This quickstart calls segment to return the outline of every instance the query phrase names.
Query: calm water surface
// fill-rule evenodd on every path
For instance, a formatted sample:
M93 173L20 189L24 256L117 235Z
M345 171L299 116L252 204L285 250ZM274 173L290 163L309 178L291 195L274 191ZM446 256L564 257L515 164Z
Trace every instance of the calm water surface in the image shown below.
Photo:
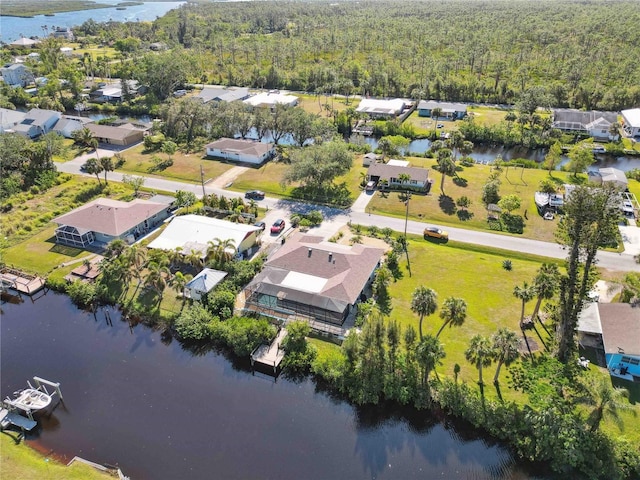
M223 479L433 479L534 479L524 466L517 465L508 450L461 427L436 420L424 412L383 407L358 409L319 390L311 381L294 382L281 377L276 383L265 375L252 375L245 360L232 362L215 352L197 354L183 349L177 342L163 343L160 334L140 325L131 329L110 309L113 326L107 324L103 310L95 317L74 307L66 296L50 293L32 303L27 297L21 305L5 303L1 306L1 392L4 397L24 385L34 374L61 383L65 403L57 408L31 441L68 458L77 455L101 463L117 464L134 479L218 478Z

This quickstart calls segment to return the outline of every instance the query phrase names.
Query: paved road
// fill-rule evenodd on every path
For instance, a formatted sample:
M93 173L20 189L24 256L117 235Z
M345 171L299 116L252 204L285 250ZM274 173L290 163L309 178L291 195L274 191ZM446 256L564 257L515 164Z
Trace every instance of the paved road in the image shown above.
M345 210L280 199L266 198L258 203L268 209L265 221L267 227L278 218L286 218L293 213L318 209L322 211L326 220L319 229L314 229L314 233L320 234L328 238L350 221L354 223L368 226L375 225L381 228L389 227L396 231L404 231L405 225L404 219L369 214L365 211L369 194L363 193L350 209ZM449 238L456 241L537 255L551 258L562 259L566 257L566 251L557 244L493 233L444 226L449 233ZM616 271L640 271L640 264L636 263L631 253L598 252L598 267ZM191 191L201 198L203 191L201 184L184 182L149 176L145 176L145 187L157 190L172 192L179 190ZM89 176L80 172L80 166L94 153L80 157L68 162L57 164L58 171ZM228 197L242 197L242 193L227 190L215 185L204 185L206 194L224 195ZM409 220L407 224L407 233L421 235L426 224ZM109 172L108 177L109 181L121 182L123 174L119 172ZM269 236L267 231L262 240L270 243L278 241L279 236ZM111 152L105 151L106 156Z

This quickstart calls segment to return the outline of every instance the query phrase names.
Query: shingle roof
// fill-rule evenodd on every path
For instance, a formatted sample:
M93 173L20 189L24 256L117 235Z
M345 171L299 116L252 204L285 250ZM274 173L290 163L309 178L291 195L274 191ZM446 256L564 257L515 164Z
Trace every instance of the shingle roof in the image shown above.
M227 272L206 268L205 268L186 284L186 288L192 289L196 291L205 293L210 291L216 286L227 276Z
M43 125L54 116L60 119L61 113L56 111L51 110L37 109L35 108L28 111L23 122L30 120L33 120L28 124L36 126L41 126Z
M233 89L213 88L205 88L196 96L205 103L214 100L230 102L237 100L245 100L249 95L249 89L244 87Z
M127 138L138 134L139 130L118 126L102 125L91 123L85 126L92 132L95 137L102 138L106 138L120 140L124 140Z
M640 307L624 303L599 303L599 309L605 353L624 353L628 355L640 355Z
M23 112L19 112L19 111L2 108L0 108L0 127L6 128L14 125L21 122L27 115Z
M274 144L270 143L264 143L252 140L222 138L206 145L207 148L223 150L229 152L240 153L246 155L252 155L258 157L262 156L270 151L274 148Z
M426 109L431 110L435 108L441 108L443 112L466 112L469 105L462 103L446 102L442 102L431 100L421 100L419 103L417 108L420 110Z
M155 203L140 199L129 202L125 202L104 198L100 198L86 204L68 213L52 220L59 225L67 225L86 230L101 233L112 236L119 236L138 225L147 219L167 208L166 205Z
M428 174L429 170L421 167L415 167L384 164L382 163L375 163L370 166L368 172L368 176L378 176L382 180L388 180L391 178L398 178L402 174L406 174L410 175L411 179L420 182L426 183L428 179Z
M347 305L356 303L369 278L384 253L382 249L368 247L357 244L352 247L323 243L322 238L298 234L285 243L266 263L264 269L251 283L248 288L275 296L284 296L288 299L300 303L304 303L336 312L343 312ZM295 271L300 279L306 276L315 277L314 285L306 286L303 281L299 286L284 285L286 277Z

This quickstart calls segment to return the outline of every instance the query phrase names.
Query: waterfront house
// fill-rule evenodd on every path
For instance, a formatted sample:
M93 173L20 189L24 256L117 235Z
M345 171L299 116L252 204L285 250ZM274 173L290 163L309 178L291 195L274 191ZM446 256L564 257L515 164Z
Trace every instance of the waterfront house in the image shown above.
M140 142L143 140L145 129L141 128L129 123L117 126L89 123L86 126L92 133L99 143L122 146L129 146Z
M260 227L197 215L191 214L175 217L158 237L147 246L152 249L173 250L180 247L185 255L195 252L199 253L201 258L205 258L210 241L230 242L233 246L230 252L235 255L250 256L258 249L258 242L257 238L260 231Z
M378 186L383 185L393 189L402 188L407 188L413 190L425 190L429 184L428 169L409 166L407 162L402 162L390 160L388 163L375 163L370 166L367 173L367 180L376 182ZM399 179L403 175L409 175L409 180L404 182Z
M357 113L368 115L371 118L393 119L403 113L405 109L409 107L410 103L407 100L394 98L395 99L381 99L363 98L356 109Z
M640 139L640 108L635 108L621 111L622 123L623 130L627 136Z
M467 114L468 105L463 103L443 102L431 100L421 100L418 104L417 110L420 117L431 117L432 110L439 107L441 111L439 118L443 118L455 120L464 118Z
M84 128L85 124L89 123L91 120L87 118L74 116L62 115L62 116L53 129L53 130L66 138L72 138L72 133L83 128Z
M15 63L11 64L7 64L0 69L0 74L2 77L5 84L17 87L24 87L33 82L34 78L31 72L23 63Z
M28 137L34 139L51 131L61 117L61 113L56 111L39 109L35 108L28 111L23 120L12 128L15 132Z
M74 39L74 35L72 30L68 27L56 27L52 33L50 34L55 38L60 38L67 41L73 41Z
M0 133L5 132L12 132L14 127L25 119L26 113L14 110L4 108L0 108Z
M204 104L212 101L219 102L243 101L250 97L249 89L245 87L225 88L218 88L204 87L195 98L200 99Z
M382 157L381 155L376 154L372 152L369 152L363 156L363 160L362 165L367 167L379 161L381 161Z
M612 185L618 189L623 191L627 189L628 185L628 180L624 171L614 168L608 167L606 168L599 168L597 172L589 172L589 181L601 185L608 184Z
M356 244L351 247L323 241L321 237L305 235L299 232L278 249L265 264L264 268L245 289L245 311L258 313L281 320L301 319L341 326L350 314L355 311L357 303L364 298L363 292L371 283L384 253L382 249Z
M169 205L137 199L130 202L126 202L104 198L99 198L52 220L60 226L55 230L56 243L82 248L95 244L107 244L116 239L121 239L130 244L160 225L169 216Z
M259 165L274 157L276 153L274 143L263 143L255 140L239 139L222 138L206 145L205 152L207 156L220 158L234 162Z
M636 382L640 381L640 307L626 303L608 303L588 302L580 314L578 321L578 338L581 345L585 347L590 347L604 353L606 365L611 375L617 377Z
M619 135L610 133L611 125L617 121L617 114L614 112L590 111L584 111L573 109L553 109L553 115L552 128L558 129L564 132L586 134L596 139L611 140L616 140Z
M244 103L253 108L267 108L274 109L277 104L292 107L298 105L298 97L291 95L282 94L278 92L263 92L243 100Z
M227 272L206 268L205 268L186 284L183 293L186 298L190 298L200 302L201 298L212 290L227 276Z
M10 43L9 46L13 47L22 48L30 48L35 46L40 43L40 40L36 40L24 37L22 37Z

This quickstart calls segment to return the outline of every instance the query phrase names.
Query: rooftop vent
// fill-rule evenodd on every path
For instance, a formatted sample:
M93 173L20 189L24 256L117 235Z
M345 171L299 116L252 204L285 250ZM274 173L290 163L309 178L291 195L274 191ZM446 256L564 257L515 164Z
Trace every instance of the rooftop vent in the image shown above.
M308 248L308 257L311 257L312 253L312 248Z

